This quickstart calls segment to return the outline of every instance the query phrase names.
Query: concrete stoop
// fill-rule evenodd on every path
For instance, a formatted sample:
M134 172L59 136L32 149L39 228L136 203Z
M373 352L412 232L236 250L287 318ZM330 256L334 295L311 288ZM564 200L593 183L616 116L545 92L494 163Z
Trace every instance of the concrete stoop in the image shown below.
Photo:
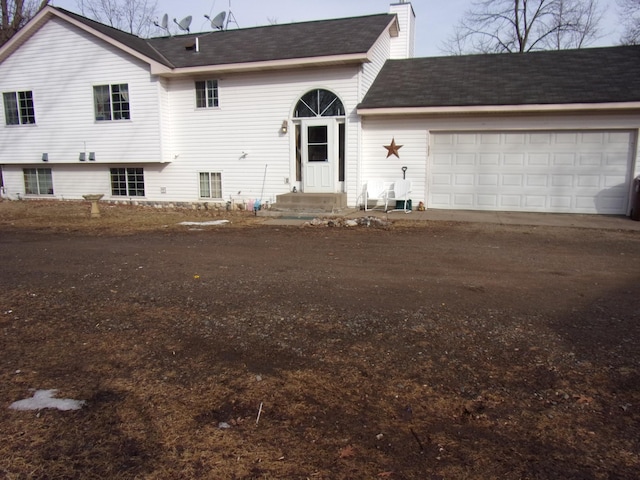
M347 208L347 195L344 193L289 193L276 196L276 203L271 206L270 211L286 213L289 212L294 213L298 212L317 213L335 213L343 211Z

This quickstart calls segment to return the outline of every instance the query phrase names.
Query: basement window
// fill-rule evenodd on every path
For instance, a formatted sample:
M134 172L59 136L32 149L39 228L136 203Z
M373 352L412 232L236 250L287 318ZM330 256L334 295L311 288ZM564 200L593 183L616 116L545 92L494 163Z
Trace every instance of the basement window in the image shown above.
M196 99L196 108L214 108L219 106L218 85L218 80L206 80L204 81L195 81Z
M25 168L23 170L25 189L25 195L53 195L52 170L51 168Z
M36 124L33 97L32 91L23 91L21 92L7 92L3 93L3 99L5 115L6 125Z
M110 172L112 196L126 196L130 197L137 196L145 196L144 176L144 172L143 168L111 168Z
M199 180L200 192L199 194L200 198L213 198L220 199L222 198L221 177L221 172L201 172L199 175Z

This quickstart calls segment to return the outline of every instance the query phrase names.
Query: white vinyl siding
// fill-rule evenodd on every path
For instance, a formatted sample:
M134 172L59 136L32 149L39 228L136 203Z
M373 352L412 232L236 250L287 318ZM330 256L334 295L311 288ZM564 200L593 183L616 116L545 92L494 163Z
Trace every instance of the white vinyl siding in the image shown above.
M42 152L47 152L51 164L78 162L80 152L96 152L97 162L130 163L159 162L166 159L161 154L160 108L158 100L158 79L150 75L149 66L98 39L59 19L52 19L44 25L16 51L0 65L0 92L22 91L28 86L36 101L37 129L0 128L0 157L4 164L22 164L41 160ZM99 85L117 85L128 84L131 121L121 122L95 122L93 87ZM65 198L81 198L81 194L101 192L86 192L81 181L73 190L64 192ZM57 187L56 195L64 195Z
M194 109L194 79L178 78L169 80L168 87L172 115L171 119L172 151L178 158L173 158L163 171L172 182L168 192L172 200L193 201L200 199L199 182L193 182L200 172L224 172L221 198L225 201L243 199L260 199L264 202L275 202L276 195L289 192L295 184L295 130L293 122L293 111L297 102L305 93L319 88L328 90L336 94L343 104L347 113L346 133L347 137L347 163L355 163L357 155L356 129L349 124L358 117L353 113L358 101L358 67L339 67L294 71L228 74L219 80L219 87L225 98L218 109ZM285 135L280 129L285 119L290 127ZM148 188L148 195L153 193L154 188Z
M360 79L360 94L359 101L361 101L364 97L375 80L380 71L390 56L390 35L388 31L385 31L372 48L369 55L370 61L362 65Z
M396 3L391 5L390 9L390 13L394 13L398 14L399 32L398 36L391 39L391 59L404 59L413 57L415 48L415 17L411 3Z

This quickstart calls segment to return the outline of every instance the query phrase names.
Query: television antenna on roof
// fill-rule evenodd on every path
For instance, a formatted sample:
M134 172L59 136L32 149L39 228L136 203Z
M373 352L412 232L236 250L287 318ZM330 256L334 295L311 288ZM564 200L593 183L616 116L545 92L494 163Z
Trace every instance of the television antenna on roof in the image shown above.
M190 32L189 28L191 24L192 20L192 16L188 16L184 18L179 22L174 18L174 21L182 31L186 31L188 33Z

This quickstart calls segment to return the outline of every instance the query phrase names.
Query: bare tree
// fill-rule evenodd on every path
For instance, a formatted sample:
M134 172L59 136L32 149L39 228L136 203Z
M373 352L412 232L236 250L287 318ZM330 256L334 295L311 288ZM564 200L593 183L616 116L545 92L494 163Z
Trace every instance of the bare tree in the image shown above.
M132 34L144 37L148 36L154 27L153 21L157 16L157 0L77 0L77 5L82 15Z
M0 0L0 46L5 43L36 14L49 3L49 0Z
M630 45L635 44L640 44L640 0L618 0L619 14L622 25L624 29L621 39L621 43Z
M475 53L526 52L536 50L579 48L586 46L598 38L603 11L598 4L598 0L473 0L471 9L466 12L455 28L454 32L441 48L445 52L453 54Z

